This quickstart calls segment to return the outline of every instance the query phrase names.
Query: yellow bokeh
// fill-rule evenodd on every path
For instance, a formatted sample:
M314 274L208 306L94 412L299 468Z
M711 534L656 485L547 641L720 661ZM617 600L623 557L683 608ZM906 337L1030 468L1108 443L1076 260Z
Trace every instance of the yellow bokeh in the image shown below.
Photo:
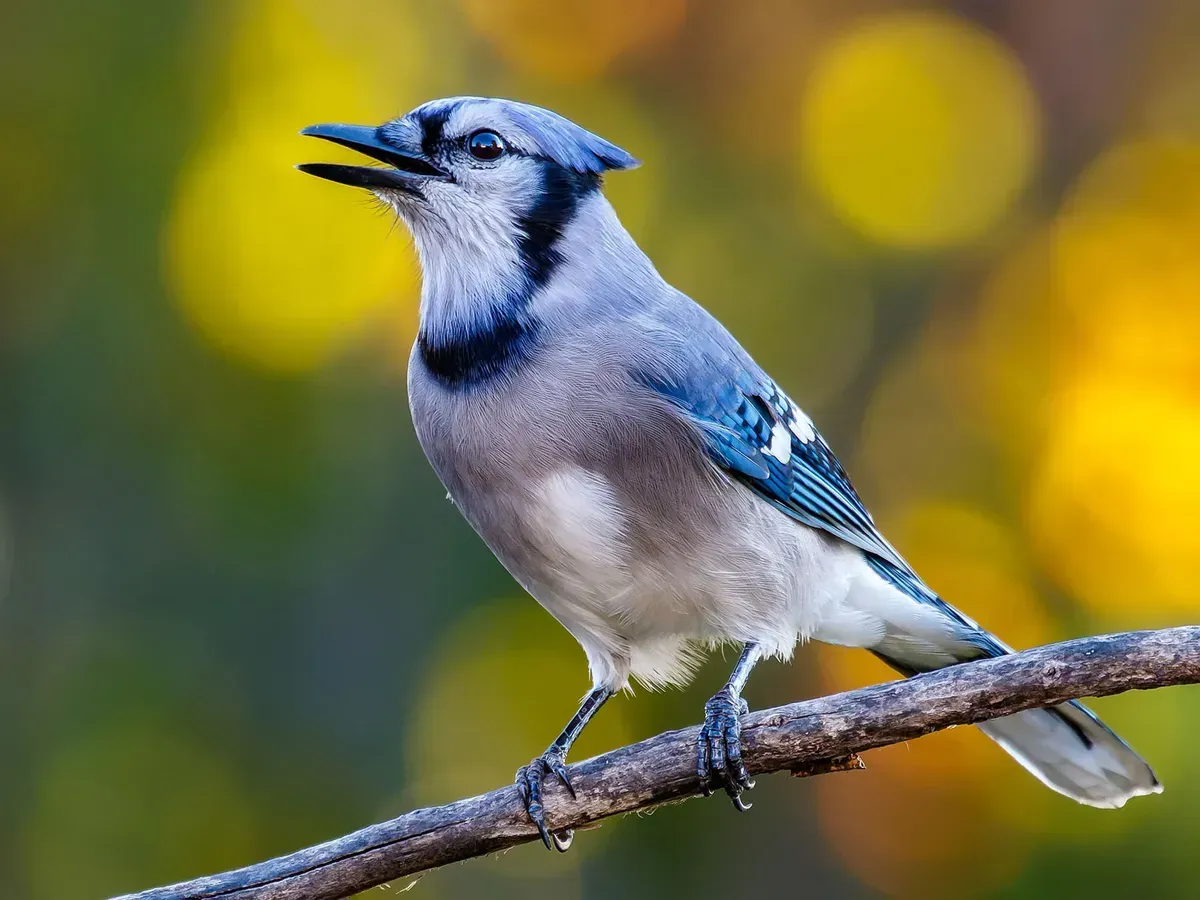
M391 115L388 99L378 96L352 48L333 45L296 0L260 0L245 14L226 63L229 76L222 103L181 175L164 240L168 274L181 308L198 331L216 347L236 358L279 372L304 372L329 360L372 325L395 328L397 304L415 314L416 263L404 234L389 241L389 216L380 216L367 194L302 175L292 166L308 159L356 161L351 153L297 135L298 129L312 122L334 120L371 122Z
M1097 362L1106 371L1117 369L1171 384L1200 386L1200 234L1200 144L1161 138L1120 145L1100 157L1081 177L1064 208L1054 232L1054 287L1057 301L1072 318L1070 323L1085 367Z
M1147 605L1191 614L1200 602L1195 574L1200 564L1200 534L1192 525L1192 512L1200 499L1200 354L1200 185L1200 146L1163 138L1120 145L1099 158L1078 182L1053 229L1049 297L1058 311L1054 379L1045 437L1032 472L1027 505L1031 534L1044 565L1067 589L1111 618L1146 623Z
M867 883L893 897L954 896L960 879L969 877L977 884L999 885L1019 870L1025 852L1019 824L1044 790L976 729L964 728L942 732L915 743L876 750L866 755L867 773L818 781L818 807L822 829L853 871ZM1003 526L981 512L960 504L934 503L915 506L899 517L892 538L925 580L950 602L1018 648L1042 644L1055 636L1038 599L1031 589L1019 546ZM827 691L845 690L898 676L865 651L821 647L822 688ZM903 821L913 834L937 834L937 840L896 841L896 822ZM987 853L994 846L1005 846L1004 854Z
M897 249L922 250L963 244L981 236L1007 212L1036 164L1040 142L1036 100L1017 59L1000 42L965 20L939 13L905 12L872 19L834 41L819 58L803 98L800 120L801 165L812 185L839 217L869 240Z
M1194 526L1194 512L1200 505L1200 398L1167 392L1160 385L1100 375L1060 397L1055 424L1030 485L1028 516L1032 538L1048 569L1074 594L1120 621L1147 626L1147 606L1171 606L1191 620L1200 605L1200 532Z
M409 750L412 803L435 804L494 789L499 784L511 783L517 769L545 749L566 725L589 686L585 656L570 635L529 597L497 602L469 613L445 634L427 668L427 676L413 720ZM634 738L624 710L628 698L618 696L599 711L569 754L569 763L627 744ZM506 857L503 871L511 875L560 874L596 847L606 828L591 831L567 855Z
M468 22L475 31L487 38L500 56L515 69L553 80L581 81L600 75L620 54L668 39L681 26L686 13L686 0L611 0L605 3L562 3L557 0L460 0Z

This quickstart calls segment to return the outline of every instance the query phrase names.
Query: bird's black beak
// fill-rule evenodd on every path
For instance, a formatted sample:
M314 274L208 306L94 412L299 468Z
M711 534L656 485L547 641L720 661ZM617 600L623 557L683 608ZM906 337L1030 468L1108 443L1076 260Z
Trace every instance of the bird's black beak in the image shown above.
M305 173L341 184L370 189L381 188L398 190L415 193L420 183L432 180L447 180L449 174L433 164L416 148L401 147L384 139L377 127L339 124L320 124L304 128L299 134L320 138L349 148L386 164L389 168L320 163L299 164L297 168Z

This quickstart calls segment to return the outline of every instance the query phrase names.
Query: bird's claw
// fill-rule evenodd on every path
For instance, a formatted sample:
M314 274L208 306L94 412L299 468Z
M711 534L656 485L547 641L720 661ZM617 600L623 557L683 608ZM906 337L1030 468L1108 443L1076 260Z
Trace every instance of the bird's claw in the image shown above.
M697 744L697 773L702 794L707 797L712 793L710 785L714 778L720 781L736 808L743 813L752 807L742 799L742 793L753 788L755 783L750 777L742 759L739 716L748 712L748 705L727 686L711 698L705 705L705 721L699 732Z
M570 780L563 753L554 747L517 771L516 783L530 818L537 829L546 848L564 852L570 847L574 833L571 828L558 833L552 833L546 825L543 801L543 787L545 774L551 773L560 780L575 799L575 791Z

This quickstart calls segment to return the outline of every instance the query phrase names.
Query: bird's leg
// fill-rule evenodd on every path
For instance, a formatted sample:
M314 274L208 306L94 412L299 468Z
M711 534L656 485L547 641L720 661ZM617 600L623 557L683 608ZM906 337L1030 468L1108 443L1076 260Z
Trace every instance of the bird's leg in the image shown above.
M711 793L710 781L714 775L722 780L726 791L739 811L746 811L751 807L741 799L742 793L755 787L743 764L740 739L740 716L749 710L741 694L751 671L762 656L756 643L747 643L726 685L706 703L704 724L701 728L698 737L697 772L702 792L706 797Z
M574 741L601 706L614 694L608 687L596 687L589 693L565 728L545 752L517 772L516 783L523 799L530 818L537 827L546 848L565 852L570 846L574 830L568 829L558 834L551 833L545 823L543 800L543 780L546 773L552 773L560 779L574 798L575 793L568 776L565 757Z

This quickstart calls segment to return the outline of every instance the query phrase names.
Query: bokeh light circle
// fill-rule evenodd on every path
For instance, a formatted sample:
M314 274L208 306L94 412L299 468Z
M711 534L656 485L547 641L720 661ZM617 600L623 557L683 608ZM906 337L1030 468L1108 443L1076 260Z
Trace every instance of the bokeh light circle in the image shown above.
M1061 396L1055 423L1031 481L1028 507L1029 525L1036 549L1049 570L1073 594L1107 614L1110 621L1143 627L1153 624L1147 607L1165 606L1190 615L1197 609L1197 573L1200 569L1200 538L1191 515L1200 505L1200 404L1195 396L1167 392L1152 383L1100 376Z
M871 19L832 42L819 57L803 97L800 115L801 167L804 175L837 215L865 238L884 246L906 250L926 250L963 244L978 238L1004 215L1029 177L1038 157L1039 129L1036 100L1018 61L1002 43L967 21L940 13L906 12Z
M299 127L332 117L366 122L378 117L386 102L372 95L369 79L356 56L330 44L301 10L285 0L264 0L245 18L228 63L233 87L183 170L165 233L167 275L187 320L213 345L239 360L279 372L304 372L323 364L374 323L399 318L388 313L399 303L416 310L417 276L415 259L404 240L388 240L389 220L377 214L368 195L300 174L292 166L306 160L352 159L354 155L297 135Z

